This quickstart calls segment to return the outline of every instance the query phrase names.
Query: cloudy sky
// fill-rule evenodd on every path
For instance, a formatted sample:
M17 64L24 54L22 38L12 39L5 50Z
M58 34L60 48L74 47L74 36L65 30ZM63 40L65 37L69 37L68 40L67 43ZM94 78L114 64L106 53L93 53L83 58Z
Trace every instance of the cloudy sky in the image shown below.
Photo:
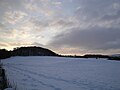
M5 48L9 50L15 47L24 46L29 46L33 45L45 47L49 48L58 53L63 54L78 54L94 53L111 54L116 53L120 53L120 0L0 0L0 48Z

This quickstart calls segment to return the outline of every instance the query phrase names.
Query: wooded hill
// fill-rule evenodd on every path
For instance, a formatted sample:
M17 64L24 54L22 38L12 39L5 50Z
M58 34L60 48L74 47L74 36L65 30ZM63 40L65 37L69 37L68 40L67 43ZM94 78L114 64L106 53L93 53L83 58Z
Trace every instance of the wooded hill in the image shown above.
M48 49L40 47L32 46L34 47L18 47L13 49L15 50L10 51L4 50L6 49L1 49L0 52L0 59L9 58L7 57L16 56L57 56L59 55L54 52Z

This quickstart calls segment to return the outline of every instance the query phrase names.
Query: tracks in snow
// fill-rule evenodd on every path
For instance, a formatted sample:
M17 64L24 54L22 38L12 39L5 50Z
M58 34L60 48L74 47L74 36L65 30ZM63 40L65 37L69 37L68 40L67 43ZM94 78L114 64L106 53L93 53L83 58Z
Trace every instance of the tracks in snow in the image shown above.
M16 65L15 67L15 64L9 65L11 64L6 65L9 66L9 67L19 71L20 74L22 72L23 75L24 73L26 77L26 75L31 78L35 81L39 81L38 82L42 84L40 85L47 85L49 87L53 87L54 89L55 90L62 90L60 88L56 88L56 87L52 85L48 85L36 79L29 75L33 75L41 77L45 79L52 80L54 80L61 83L66 83L72 85L74 85L78 87L84 87L82 86L92 88L94 87L91 87L89 83L82 81L78 82L74 80L68 80L64 79L51 76L43 75L45 74L38 73L28 70L20 68L19 69ZM20 65L22 65L21 63ZM18 64L17 63L17 65L18 65Z
M34 81L41 84L42 85L53 89L54 90L61 90L61 88L57 88L56 86L49 84L43 82L33 77L29 74L22 72L22 70L17 68L8 66L9 69L10 67L12 71L13 70L20 74L22 74L22 75L27 77L27 78L31 79L32 82L34 82Z
M61 90L63 89L59 88L58 89L59 85L55 85L54 81L58 83L63 84L61 85L66 85L66 84L70 86L81 88L83 88L83 90L87 90L85 89L88 88L91 90L95 88L97 88L97 86L92 85L92 83L80 80L78 81L72 80L68 80L61 78L50 76L40 73L39 73L32 71L28 70L30 69L26 69L24 68L26 67L32 67L32 66L33 65L29 65L27 66L28 65L25 66L21 64L9 64L11 63L7 64L4 66L8 66L6 67L11 68L23 75L29 78L33 81L37 82L44 86L51 88L53 89L51 90ZM99 89L96 90L102 90L102 88L100 85ZM21 67L16 67L19 65L25 67L23 68ZM37 67L35 68L39 67L34 65L33 67ZM52 83L46 81L52 81L53 81ZM35 78L36 76L40 78ZM41 77L42 80L40 80ZM45 81L43 80L47 80Z

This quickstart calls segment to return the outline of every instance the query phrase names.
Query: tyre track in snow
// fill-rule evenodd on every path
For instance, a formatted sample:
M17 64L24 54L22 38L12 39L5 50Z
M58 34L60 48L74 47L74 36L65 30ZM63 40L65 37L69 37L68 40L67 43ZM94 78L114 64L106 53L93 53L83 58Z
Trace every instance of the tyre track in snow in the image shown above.
M64 79L51 76L46 76L48 75L41 74L28 70L22 68L18 68L17 65L19 64L6 64L6 66L8 66L19 71L19 72L23 72L24 75L24 72L27 73L26 76L28 75L29 76L34 79L33 80L35 79L35 81L38 81L38 82L45 86L45 83L42 82L34 78L32 77L34 76L30 76L30 74L35 75L41 77L45 79L52 80L56 80L54 81L61 82L59 81L73 85L75 85L79 87L83 88L83 90L87 90L84 88L89 88L89 90L94 90L96 87L96 90L112 90L114 89L109 89L106 87L107 88L104 87L103 89L103 86L96 86L89 82L81 81L83 80L78 81L72 80L68 80ZM54 89L52 90L63 90L60 88L56 88L56 86L52 85L53 88L54 86ZM49 87L50 87L52 86L48 84L46 85ZM21 63L20 65L22 65Z
M75 85L80 87L84 87L82 86L87 87L88 87L92 89L93 88L95 87L91 86L92 85L87 82L88 83L84 83L84 81L76 82L78 81L67 80L60 78L49 76L43 75L45 74L40 74L35 72L24 69L19 68L14 65L16 64L13 65L8 65L11 67L15 69L19 70L23 72L24 70L25 74L27 72L29 74L38 75L36 76L42 77L46 79L49 79L54 80L60 82L60 81L70 84Z
M51 88L54 90L61 90L61 88L57 88L56 86L49 84L47 84L35 78L34 78L28 74L26 74L22 72L21 71L21 70L15 68L10 66L6 66L9 68L13 68L11 69L15 71L18 73L23 75L24 76L25 76L30 79L34 82L34 81L39 83L44 86Z
M17 64L11 63L7 63L3 65L13 65L17 66L15 65L19 66L23 66L32 67L37 67L42 65L37 65L25 64Z

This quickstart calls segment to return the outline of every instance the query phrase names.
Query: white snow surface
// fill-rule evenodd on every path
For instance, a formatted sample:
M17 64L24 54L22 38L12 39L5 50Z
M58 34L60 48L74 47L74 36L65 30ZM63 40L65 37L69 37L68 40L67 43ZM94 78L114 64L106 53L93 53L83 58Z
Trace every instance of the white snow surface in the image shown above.
M7 77L11 85L16 88L17 86L17 90L120 90L120 62L118 61L113 61L101 59L93 59L95 58L90 59L74 58L54 57L31 56L29 57L13 57L6 59L2 61L4 68L5 68Z
M14 90L11 88L5 88L7 89L3 89L6 90Z

